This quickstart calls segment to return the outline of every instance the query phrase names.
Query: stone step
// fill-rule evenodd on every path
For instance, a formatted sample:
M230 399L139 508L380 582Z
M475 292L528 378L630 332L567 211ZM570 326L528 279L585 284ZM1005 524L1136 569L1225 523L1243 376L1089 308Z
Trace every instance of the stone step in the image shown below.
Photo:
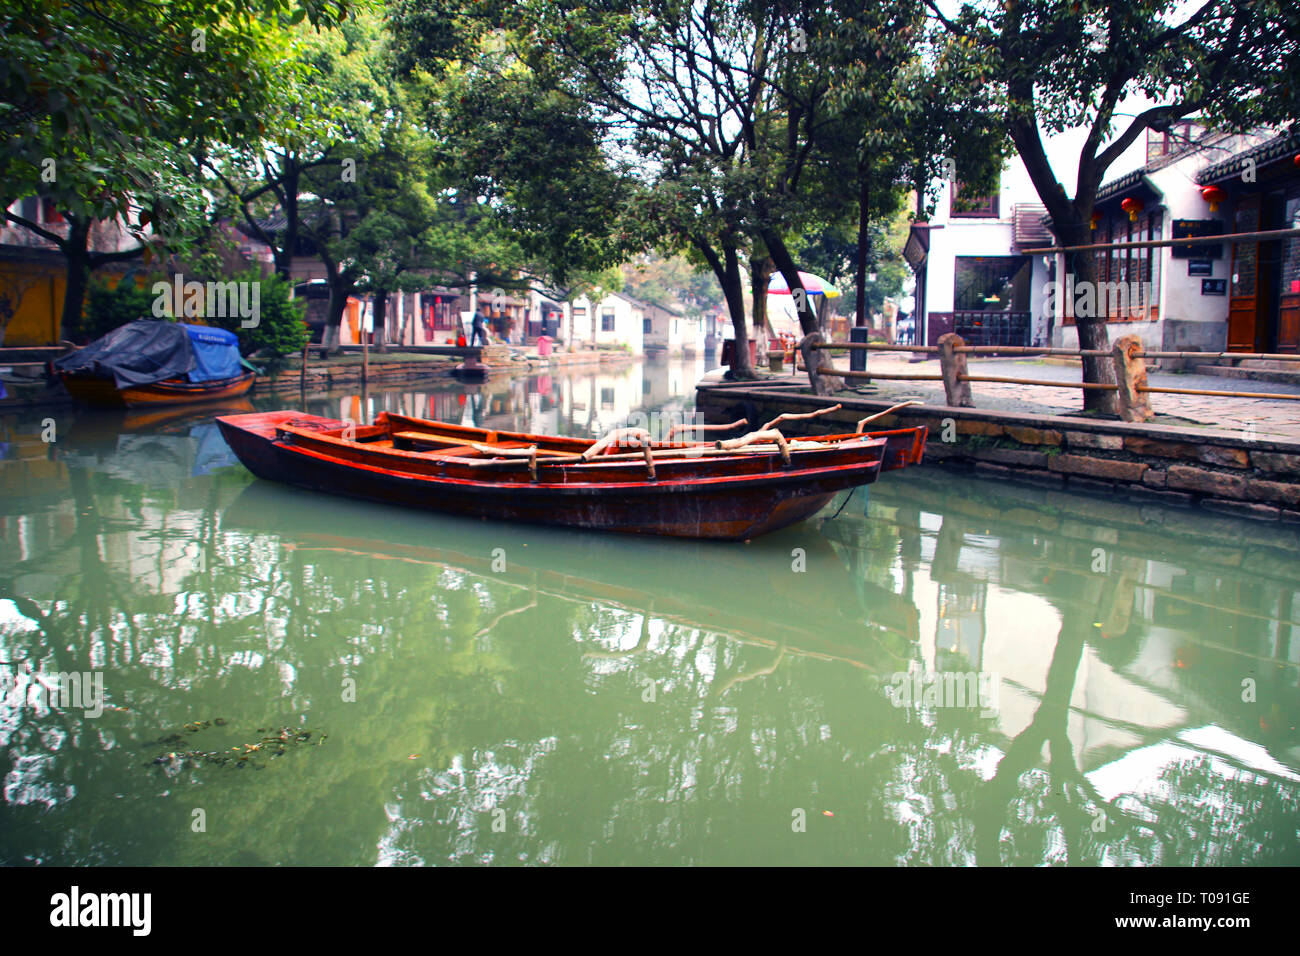
M1212 365L1199 365L1194 367L1193 372L1197 374L1242 380L1286 383L1300 385L1300 363L1278 363L1291 365L1293 370L1285 370L1266 368L1253 368Z
M1237 363L1236 367L1244 369L1275 371L1300 371L1300 361L1247 359Z

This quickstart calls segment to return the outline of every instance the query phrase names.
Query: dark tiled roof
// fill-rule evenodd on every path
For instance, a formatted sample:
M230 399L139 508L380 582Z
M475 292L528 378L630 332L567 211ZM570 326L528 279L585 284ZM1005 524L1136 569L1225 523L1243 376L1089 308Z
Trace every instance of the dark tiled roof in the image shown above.
M1141 183L1147 172L1147 167L1142 167L1103 184L1098 190L1096 197L1096 202L1102 202L1120 193L1125 192Z
M1252 149L1236 154L1218 163L1206 167L1197 174L1195 179L1198 184L1205 185L1216 181L1238 176L1241 172L1243 162L1248 159L1254 160L1256 164L1261 165L1300 152L1300 128L1294 128L1289 131L1273 138Z
M268 216L256 219L257 225L268 234L274 236L283 232L287 227L287 217L282 208L277 206ZM317 217L323 211L319 204L312 202L299 202L299 226L310 226L315 223ZM235 229L250 238L260 241L260 238L247 221L241 220L235 223Z
M1171 165L1191 155L1198 154L1208 147L1225 138L1225 134L1209 132L1200 135L1195 141L1185 145L1181 148L1155 157L1139 168L1100 185L1095 201L1099 203L1130 190L1139 185L1148 174ZM1145 183L1151 191L1159 193L1152 183Z

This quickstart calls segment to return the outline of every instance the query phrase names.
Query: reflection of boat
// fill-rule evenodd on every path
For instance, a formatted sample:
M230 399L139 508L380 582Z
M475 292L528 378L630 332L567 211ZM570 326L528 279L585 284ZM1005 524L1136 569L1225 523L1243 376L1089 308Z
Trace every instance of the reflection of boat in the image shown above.
M246 395L253 386L256 373L243 369L236 335L223 329L143 319L122 326L83 348L51 363L71 396L85 403L111 407L134 407L231 400Z
M750 644L784 648L797 655L843 662L866 670L889 672L906 666L911 644L919 635L919 615L910 598L864 581L848 570L822 534L790 531L741 550L714 542L670 542L652 538L589 536L576 548L573 535L560 530L536 527L502 553L500 530L482 522L418 515L403 521L403 512L342 500L332 507L328 524L321 523L318 504L286 487L259 481L248 485L221 514L221 528L279 536L285 549L323 568L335 560L339 573L356 575L360 558L448 568L561 600L630 611L688 627L719 632ZM796 541L814 574L791 573L791 547ZM630 657L644 647L610 654Z
M824 507L837 492L873 482L881 470L919 462L925 438L925 428L883 433L853 433L787 442L778 430L763 429L729 442L652 442L646 433L623 429L599 441L488 430L381 413L372 425L364 426L289 411L217 418L225 438L245 466L260 477L318 490L459 514L592 529L698 538L746 539L798 522Z
M247 396L224 400L217 400L200 408L188 405L148 407L125 410L116 410L119 431L188 431L192 426L212 422L215 415L250 413L256 410Z

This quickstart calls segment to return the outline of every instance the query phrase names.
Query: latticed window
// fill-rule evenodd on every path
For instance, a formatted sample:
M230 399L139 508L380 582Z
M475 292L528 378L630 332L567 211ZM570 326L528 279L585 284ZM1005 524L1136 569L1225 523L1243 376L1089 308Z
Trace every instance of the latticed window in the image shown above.
M1104 312L1109 321L1117 322L1158 319L1161 250L1153 248L1111 248L1096 252L1097 289L1094 300L1098 312ZM1124 214L1101 222L1093 235L1094 241L1115 244L1161 239L1163 216L1160 210L1154 210L1133 222ZM1073 310L1067 308L1066 324L1073 324ZM1081 286L1075 286L1076 295L1082 292Z

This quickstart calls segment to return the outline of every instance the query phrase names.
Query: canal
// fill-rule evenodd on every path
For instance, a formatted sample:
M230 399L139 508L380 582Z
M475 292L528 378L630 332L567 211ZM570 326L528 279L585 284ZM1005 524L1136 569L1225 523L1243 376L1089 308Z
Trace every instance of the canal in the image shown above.
M61 410L6 417L0 435L0 864L274 865L543 864L1225 865L1300 864L1300 555L1296 527L1002 483L932 468L891 474L804 523L745 545L637 539L448 518L316 495L256 481L232 459L207 415ZM590 436L629 420L682 421L703 363L673 361L517 379L496 385L379 391L307 401L306 411L362 421L382 409L496 426ZM297 403L255 398L258 409Z

